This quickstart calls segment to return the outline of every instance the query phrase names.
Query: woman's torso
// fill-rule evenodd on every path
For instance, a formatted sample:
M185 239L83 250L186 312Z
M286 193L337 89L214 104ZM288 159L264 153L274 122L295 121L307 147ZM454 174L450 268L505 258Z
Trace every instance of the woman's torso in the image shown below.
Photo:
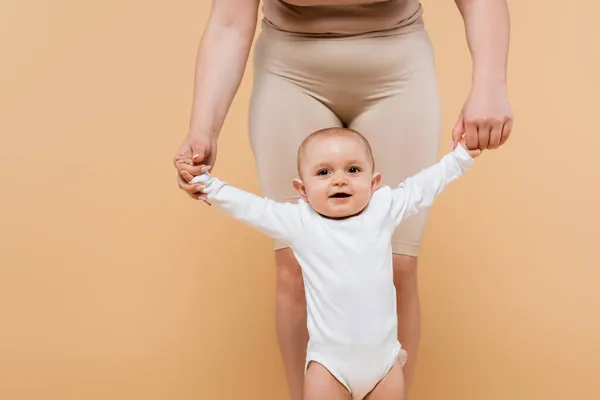
M419 0L263 0L263 7L264 23L277 30L297 35L317 37L339 37L361 35L394 34L412 30L421 26L422 22L422 8Z

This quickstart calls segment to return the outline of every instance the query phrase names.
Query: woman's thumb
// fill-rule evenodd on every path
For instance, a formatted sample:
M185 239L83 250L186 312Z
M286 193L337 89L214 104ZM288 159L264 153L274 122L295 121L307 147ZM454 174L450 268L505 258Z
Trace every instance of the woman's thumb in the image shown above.
M195 162L199 162L203 161L206 157L206 147L201 144L192 144L191 147L192 156L192 160Z
M452 136L453 142L452 149L455 149L463 135L464 131L464 125L463 114L461 113L452 131Z

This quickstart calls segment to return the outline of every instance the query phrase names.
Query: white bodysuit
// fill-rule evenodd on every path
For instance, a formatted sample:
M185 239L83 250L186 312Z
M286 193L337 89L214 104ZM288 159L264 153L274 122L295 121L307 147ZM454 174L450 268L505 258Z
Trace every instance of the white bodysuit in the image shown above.
M306 366L312 361L322 364L349 390L355 400L362 400L387 373L396 361L406 362L406 355L397 338L396 294L393 279L391 240L392 233L401 221L430 205L449 183L464 174L474 161L461 145L434 165L405 180L395 188L382 187L373 194L367 207L359 215L339 220L329 219L315 212L307 202L301 200L296 203L280 203L243 191L214 177L198 176L192 182L204 182L206 196L228 214L273 238L288 241L302 269L306 295L309 339Z

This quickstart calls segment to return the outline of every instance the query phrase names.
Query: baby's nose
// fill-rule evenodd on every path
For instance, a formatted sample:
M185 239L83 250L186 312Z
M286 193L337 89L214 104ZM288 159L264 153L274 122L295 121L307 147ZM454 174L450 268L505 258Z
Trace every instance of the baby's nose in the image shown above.
M340 177L333 179L333 185L336 186L343 186L347 185L347 182L345 178Z

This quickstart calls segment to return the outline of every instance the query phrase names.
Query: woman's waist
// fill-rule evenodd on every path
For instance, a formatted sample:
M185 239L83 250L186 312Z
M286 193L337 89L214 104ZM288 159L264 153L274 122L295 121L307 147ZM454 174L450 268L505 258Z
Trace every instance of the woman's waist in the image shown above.
M418 0L392 0L363 5L335 6L297 6L288 4L279 0L264 1L263 10L263 30L272 30L281 34L294 37L319 38L378 37L405 33L421 28L423 24L422 16L423 12L421 4Z
M268 28L259 34L254 51L254 65L256 73L267 72L301 85L315 85L321 87L329 85L340 88L339 82L352 82L356 85L363 83L370 88L378 84L386 84L397 81L411 72L420 59L429 55L431 51L429 39L426 31L422 29L407 34L378 37L357 37L353 39L319 38L309 38L289 35Z

